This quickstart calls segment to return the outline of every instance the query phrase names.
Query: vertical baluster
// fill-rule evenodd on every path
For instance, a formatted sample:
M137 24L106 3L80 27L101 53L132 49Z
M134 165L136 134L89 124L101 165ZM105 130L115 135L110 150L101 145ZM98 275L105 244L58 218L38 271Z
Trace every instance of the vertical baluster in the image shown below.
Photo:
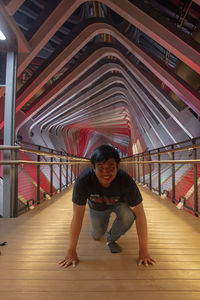
M40 202L40 166L38 163L37 168L37 204L41 203ZM37 161L40 162L40 155L37 155ZM40 147L39 145L38 148L39 152L41 148Z

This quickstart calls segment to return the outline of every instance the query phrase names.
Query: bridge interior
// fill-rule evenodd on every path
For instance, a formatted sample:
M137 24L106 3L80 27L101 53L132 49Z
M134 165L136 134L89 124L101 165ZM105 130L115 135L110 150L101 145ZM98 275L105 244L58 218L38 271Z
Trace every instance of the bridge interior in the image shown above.
M144 201L144 206L148 221L149 243L149 249L152 256L156 260L156 264L147 268L143 266L137 267L138 245L135 225L125 236L120 238L119 243L124 249L120 254L111 254L108 250L104 239L95 242L91 237L89 231L89 216L87 210L78 246L80 262L76 268L61 269L58 262L64 258L68 239L68 235L72 214L72 204L71 200L72 188L66 189L52 199L45 202L35 209L14 219L0 219L0 235L3 240L7 241L7 245L1 248L2 254L0 261L1 270L0 277L1 298L7 300L39 299L37 300L72 299L76 300L101 299L154 299L197 300L200 296L200 257L199 220L183 210L179 210L171 203L150 192L142 186L141 191Z
M5 299L86 299L90 297L112 299L167 299L196 300L200 298L200 274L199 227L200 205L200 49L200 0L99 0L95 1L79 0L1 0L0 5L0 234L0 242L7 241L7 245L1 248L0 267L0 295ZM156 266L138 268L136 263L138 248L135 228L119 241L124 249L121 254L111 255L106 248L105 241L97 243L90 238L88 227L89 220L87 213L79 244L80 263L76 269L61 270L57 263L64 256L72 212L71 201L71 185L79 173L78 161L88 160L92 151L101 144L109 144L117 149L121 158L125 159L127 172L141 185L148 222L150 251L157 261ZM35 207L17 218L5 219L20 214L19 208ZM178 202L184 210L177 209Z

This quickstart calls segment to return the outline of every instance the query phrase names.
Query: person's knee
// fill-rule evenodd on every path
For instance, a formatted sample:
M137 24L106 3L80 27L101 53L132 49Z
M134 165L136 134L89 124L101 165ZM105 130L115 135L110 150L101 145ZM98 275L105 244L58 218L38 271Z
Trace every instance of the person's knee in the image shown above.
M124 206L120 213L120 218L122 223L125 228L128 228L133 224L136 217L134 213L130 207L126 206Z
M123 214L122 221L122 222L125 227L129 227L134 223L135 217L134 213L130 210L130 212L127 212L124 216Z
M96 240L100 240L104 234L106 232L100 229L94 231L91 227L90 229L90 232L93 239Z

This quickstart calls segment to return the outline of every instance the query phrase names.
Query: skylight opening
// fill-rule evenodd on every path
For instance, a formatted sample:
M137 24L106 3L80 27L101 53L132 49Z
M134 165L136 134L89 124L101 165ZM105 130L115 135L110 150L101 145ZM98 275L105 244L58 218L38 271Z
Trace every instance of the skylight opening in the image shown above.
M6 40L6 38L2 31L0 29L0 40Z

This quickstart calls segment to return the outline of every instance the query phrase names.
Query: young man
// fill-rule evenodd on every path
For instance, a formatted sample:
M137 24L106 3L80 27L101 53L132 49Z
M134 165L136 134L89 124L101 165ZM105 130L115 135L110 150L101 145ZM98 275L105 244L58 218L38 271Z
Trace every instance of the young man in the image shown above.
M76 266L78 259L76 249L81 229L87 200L88 200L90 215L90 233L95 240L99 240L105 233L109 250L113 253L118 253L123 250L116 242L119 238L129 230L135 219L139 243L139 258L138 265L144 264L146 266L155 262L149 255L147 241L147 224L142 202L142 198L138 188L131 176L119 168L120 157L117 151L112 147L108 145L102 145L93 151L91 158L92 167L82 172L76 181L73 192L73 215L70 232L69 241L66 257L59 264L65 268L71 265ZM116 218L109 232L106 233L111 213L113 212L116 214Z

